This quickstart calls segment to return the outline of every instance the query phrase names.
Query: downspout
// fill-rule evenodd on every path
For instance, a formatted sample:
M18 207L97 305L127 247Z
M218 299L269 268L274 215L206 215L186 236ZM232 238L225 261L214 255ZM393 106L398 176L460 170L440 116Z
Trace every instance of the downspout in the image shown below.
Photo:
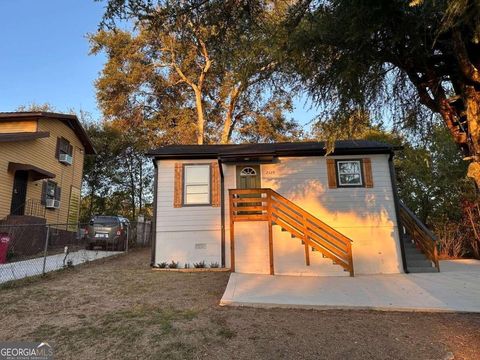
M220 188L221 206L221 267L224 268L225 266L225 199L224 180L224 176L222 164L220 158L218 158L218 162L220 175L220 182L221 190Z
M151 239L152 242L151 247L151 262L150 264L152 267L155 266L155 261L156 243L157 239L156 238L156 234L157 206L158 206L157 201L157 195L158 169L157 162L155 158L153 159L154 171L154 185L153 210L152 229L153 235Z
M401 221L399 216L400 212L399 204L398 191L396 183L396 175L394 165L393 163L394 151L392 150L388 159L390 174L393 195L395 212L398 232L399 236L402 261L403 268L405 273L409 273L406 260L404 240Z

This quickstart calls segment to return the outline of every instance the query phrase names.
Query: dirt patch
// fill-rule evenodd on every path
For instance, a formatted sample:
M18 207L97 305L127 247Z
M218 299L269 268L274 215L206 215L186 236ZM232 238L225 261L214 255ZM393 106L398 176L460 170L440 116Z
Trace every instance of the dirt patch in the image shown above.
M0 341L32 340L53 342L57 359L82 358L116 359L121 358L165 359L321 359L369 358L374 359L442 359L447 358L480 359L480 314L415 313L363 311L233 308L223 308L218 305L229 277L229 273L213 272L185 273L150 271L148 250L140 250L112 259L101 260L54 274L34 282L26 282L0 290Z

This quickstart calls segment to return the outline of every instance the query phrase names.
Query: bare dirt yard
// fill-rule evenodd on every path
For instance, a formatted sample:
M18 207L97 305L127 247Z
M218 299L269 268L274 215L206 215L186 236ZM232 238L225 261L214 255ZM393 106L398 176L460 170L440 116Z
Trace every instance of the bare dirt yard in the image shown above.
M149 250L131 251L128 255L102 260L50 275L43 279L19 282L0 289L0 341L33 340L53 343L57 359L316 359L480 359L480 314L419 313L362 311L236 308L222 307L217 305L228 281L229 273L188 273L156 272L149 269Z

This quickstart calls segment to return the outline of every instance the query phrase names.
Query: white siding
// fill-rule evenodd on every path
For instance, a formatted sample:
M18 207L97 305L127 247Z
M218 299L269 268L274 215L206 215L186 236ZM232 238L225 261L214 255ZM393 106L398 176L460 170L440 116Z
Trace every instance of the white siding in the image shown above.
M388 163L388 155L342 156L332 157L340 159L370 158L372 163L373 183L373 188L344 188L328 189L326 157L280 158L277 163L261 165L262 187L271 188L300 206L340 232L352 239L354 268L356 274L391 273L397 273L402 271L401 258L392 188Z
M401 272L401 260L394 204L388 164L388 155L334 157L347 159L367 157L371 158L374 184L373 188L346 188L328 189L327 180L326 158L322 156L314 157L280 158L273 164L261 164L261 187L273 189L352 239L355 274L390 273ZM220 209L208 206L173 208L174 163L179 161L169 160L158 161L158 193L157 197L156 262L172 260L191 263L203 260L221 263L221 224ZM236 259L236 270L249 272L253 268L262 267L262 272L266 271L263 264L258 264L258 259L264 258L267 267L269 260L265 248L258 248L265 243L265 232L261 230L256 232L261 239L254 239L248 228L248 223L236 225L237 244ZM226 227L226 267L230 266L228 190L236 187L235 165L223 165L225 179ZM287 254L280 253L286 246L276 248L276 266L284 273L302 273L303 259L294 268L277 262L287 258ZM213 160L183 160L184 163L210 162ZM256 251L246 249L249 238ZM313 270L309 269L306 273L312 274ZM320 269L318 275L324 274Z
M186 161L178 160L163 160L158 162L157 197L156 252L155 263L175 261L179 261L182 267L186 262L193 266L193 262L206 261L208 265L212 262L221 263L221 226L220 207L202 206L189 206L178 208L173 208L174 180L174 168L176 162L189 163L211 163L213 160L192 160Z

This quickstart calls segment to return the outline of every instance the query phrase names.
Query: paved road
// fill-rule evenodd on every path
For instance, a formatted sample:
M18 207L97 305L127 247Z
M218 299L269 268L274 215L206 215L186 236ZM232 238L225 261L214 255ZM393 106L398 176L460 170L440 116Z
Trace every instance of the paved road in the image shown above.
M45 258L42 257L21 261L4 264L0 264L0 284L8 281L21 279L27 277L42 274L44 259ZM65 261L72 260L73 265L76 265L95 260L119 254L122 252L114 251L80 250L69 254ZM49 272L61 269L64 265L65 253L47 256L45 266L45 271Z
M440 265L441 273L375 275L348 277L322 277L276 276L232 273L226 290L221 301L220 305L233 305L267 307L336 308L356 308L386 310L423 311L453 311L480 312L480 260L456 260L454 261L441 261Z

